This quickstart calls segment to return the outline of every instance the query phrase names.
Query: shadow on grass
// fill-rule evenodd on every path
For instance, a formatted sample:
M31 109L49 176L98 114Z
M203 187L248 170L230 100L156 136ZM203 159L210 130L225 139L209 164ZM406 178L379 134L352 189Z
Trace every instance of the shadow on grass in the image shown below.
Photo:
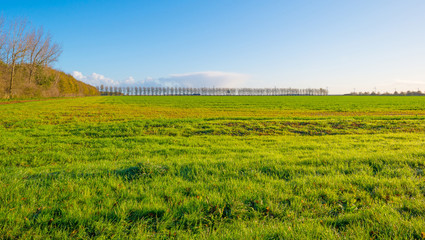
M47 173L43 173L31 174L24 177L24 179L33 180L42 180L46 184L51 183L51 181L44 181L47 180L54 180L71 179L88 178L92 178L115 175L129 181L137 179L151 179L157 176L162 176L166 175L169 170L169 167L165 165L155 165L148 163L140 163L135 166L133 166L117 170L105 170L101 172L93 173L82 173L76 172L58 171Z
M151 179L157 176L162 176L166 175L169 170L169 167L165 165L155 165L148 163L140 163L136 166L134 166L115 171L116 175L117 175L129 181L142 178L147 179Z

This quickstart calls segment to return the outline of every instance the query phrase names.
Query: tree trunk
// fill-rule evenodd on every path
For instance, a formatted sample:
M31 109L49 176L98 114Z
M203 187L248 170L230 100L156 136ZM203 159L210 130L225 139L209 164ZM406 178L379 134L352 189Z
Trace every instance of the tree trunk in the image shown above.
M9 98L12 98L12 90L14 78L15 66L14 62L13 64L12 62L11 77L10 75L9 90Z
M29 83L31 83L32 79L33 71L33 67L31 67L29 71Z

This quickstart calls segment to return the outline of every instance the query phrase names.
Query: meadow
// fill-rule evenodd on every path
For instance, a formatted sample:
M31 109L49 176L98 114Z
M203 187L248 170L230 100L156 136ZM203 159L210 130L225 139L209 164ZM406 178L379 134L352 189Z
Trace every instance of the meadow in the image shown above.
M105 96L20 102L6 101L0 103L0 239L261 239L425 239L425 97L345 96L155 96Z

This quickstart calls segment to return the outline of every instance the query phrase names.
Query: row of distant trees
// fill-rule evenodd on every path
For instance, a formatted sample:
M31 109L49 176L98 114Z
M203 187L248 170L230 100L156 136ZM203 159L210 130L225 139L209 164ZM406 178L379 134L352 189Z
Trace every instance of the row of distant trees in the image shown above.
M394 91L393 93L385 92L384 93L378 92L353 92L349 94L345 94L347 95L351 95L366 96L425 96L425 93L424 93L419 90L417 91L400 91L402 92Z
M42 27L34 27L29 22L24 19L14 19L7 21L4 17L0 16L0 63L8 65L7 66L9 76L8 79L8 86L7 90L10 97L12 94L12 89L14 86L15 74L17 67L24 67L28 73L28 78L27 80L30 84L33 80L37 69L48 66L55 62L61 54L62 50L61 46L53 41L51 35L45 32Z
M213 96L234 95L247 95L251 96L260 95L312 95L316 96L321 95L328 95L328 91L322 88L318 89L309 88L305 89L287 88L198 88L176 87L143 87L129 86L125 87L113 86L107 86L101 85L96 88L101 92L102 95L153 95L157 96L166 95L209 95Z

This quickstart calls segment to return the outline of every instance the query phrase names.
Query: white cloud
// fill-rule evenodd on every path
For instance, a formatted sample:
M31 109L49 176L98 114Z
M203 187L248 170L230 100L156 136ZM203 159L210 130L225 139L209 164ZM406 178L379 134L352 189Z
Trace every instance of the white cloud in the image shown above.
M116 86L120 85L120 83L112 79L108 78L103 75L97 73L93 73L90 75L86 76L81 73L82 72L77 71L73 71L71 75L78 80L84 82L93 86L99 86L103 84L103 85L112 86Z
M133 85L137 82L135 80L131 75L130 77L125 80L124 79L124 84L127 85Z
M82 81L86 78L82 73L77 71L73 71L72 74L73 77L78 80Z
M214 71L198 72L178 74L171 74L166 77L156 78L148 77L138 82L134 77L131 76L126 79L121 81L117 81L96 73L86 76L78 71L74 71L72 74L76 79L94 86L104 85L113 86L133 86L166 87L242 87L245 82L250 76L245 74L224 72Z

